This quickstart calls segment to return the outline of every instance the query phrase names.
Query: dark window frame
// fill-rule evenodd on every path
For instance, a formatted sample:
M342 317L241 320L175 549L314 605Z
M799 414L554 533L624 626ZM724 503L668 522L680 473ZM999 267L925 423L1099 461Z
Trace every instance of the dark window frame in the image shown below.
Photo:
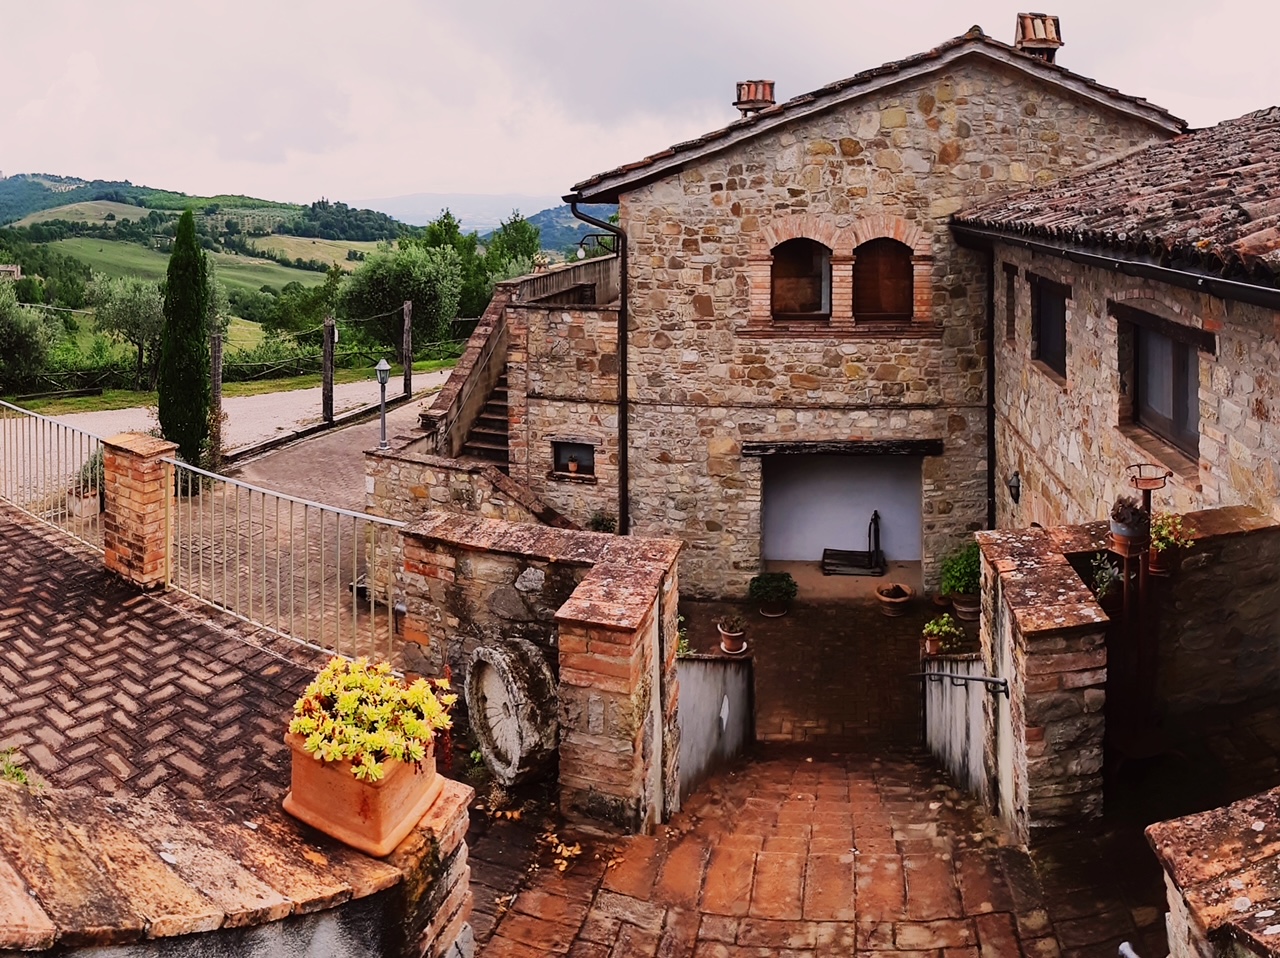
M809 322L822 323L830 321L833 280L832 258L835 252L818 241L805 237L797 237L778 244L772 251L774 258L770 273L770 315L775 322ZM822 256L825 260L822 275L818 277L820 284L820 298L826 308L813 311L781 311L776 308L779 299L777 288L779 279L797 278L778 276L778 250L785 246L791 245L797 248L803 243L808 247L811 255Z
M853 318L857 325L896 325L912 322L915 318L915 269L914 250L908 245L890 237L876 237L866 241L853 249ZM893 265L895 269L904 269L906 283L904 308L892 311L870 312L860 306L860 302L865 302L865 294L860 295L860 290L865 290L868 284L865 276L860 276L860 265L867 261L860 258L859 251L873 246L879 249L894 249L896 261ZM876 289L875 298L877 304L884 298L880 289ZM882 285L886 278L881 274L877 279Z
M1065 382L1067 378L1068 356L1069 349L1067 333L1072 292L1071 286L1028 271L1027 276L1031 291L1032 358ZM1047 307L1052 307L1054 315L1046 317ZM1056 314L1060 309L1061 315L1060 319Z

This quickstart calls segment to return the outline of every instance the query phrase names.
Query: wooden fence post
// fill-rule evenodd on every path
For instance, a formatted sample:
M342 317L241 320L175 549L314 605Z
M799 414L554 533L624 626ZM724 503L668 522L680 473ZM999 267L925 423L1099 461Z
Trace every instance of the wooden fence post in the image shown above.
M412 393L413 355L412 338L412 301L405 301L403 305L403 335L402 348L403 370L403 394L409 397Z
M322 400L322 417L325 423L332 423L334 419L334 373L336 324L333 316L329 315L324 318L323 339Z

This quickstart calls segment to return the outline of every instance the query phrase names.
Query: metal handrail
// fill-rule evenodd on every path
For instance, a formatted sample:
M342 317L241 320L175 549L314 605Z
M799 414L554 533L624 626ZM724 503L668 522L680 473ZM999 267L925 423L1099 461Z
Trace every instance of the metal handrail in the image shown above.
M908 673L915 677L923 677L931 681L940 681L945 678L949 678L954 686L959 686L969 682L978 682L984 684L992 694L1010 696L1008 679L988 676L975 676L963 675L953 672L939 671Z
M101 441L102 437L76 427L70 426L55 418L46 416L0 399L0 407L11 410L24 416L39 420L58 427L82 434L90 438Z
M363 520L396 528L404 528L408 524L401 521L351 510L295 496L249 483L242 480L205 470L187 463L178 458L164 457L161 461L213 480L237 486L244 489L301 505L314 507L355 519Z

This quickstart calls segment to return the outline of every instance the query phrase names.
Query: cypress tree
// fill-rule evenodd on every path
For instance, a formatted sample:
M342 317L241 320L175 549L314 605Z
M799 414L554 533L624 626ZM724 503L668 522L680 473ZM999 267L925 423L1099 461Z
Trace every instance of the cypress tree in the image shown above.
M209 290L203 252L198 243L193 216L189 208L179 220L168 267L164 306L164 323L158 384L159 420L164 437L178 445L181 458L190 464L199 464L208 432L211 397L208 313Z

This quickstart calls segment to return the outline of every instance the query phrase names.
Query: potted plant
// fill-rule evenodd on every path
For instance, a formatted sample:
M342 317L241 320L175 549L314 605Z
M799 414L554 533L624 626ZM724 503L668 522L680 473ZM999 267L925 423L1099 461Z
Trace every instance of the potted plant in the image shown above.
M1192 543L1184 528L1182 515L1159 512L1152 516L1150 524L1150 546L1148 570L1152 575L1170 575L1178 551L1186 548Z
M1091 561L1091 579L1089 586L1100 606L1109 613L1119 611L1123 606L1123 574L1114 561L1106 552L1099 552Z
M894 581L875 587L875 592L882 614L891 617L899 617L905 614L907 605L915 594L914 590L909 586Z
M950 614L945 613L931 620L923 627L922 634L926 655L932 656L955 651L959 649L965 638L964 630Z
M778 617L786 615L791 601L797 596L798 588L792 576L786 572L766 572L754 576L749 583L749 597L760 604L759 609L760 614L767 617Z
M286 812L344 843L376 857L387 855L406 837L442 790L444 781L436 774L433 741L436 732L451 727L449 709L457 699L444 680L419 679L408 685L396 678L387 664L370 665L365 658L355 662L335 657L317 676L296 703L285 741L293 752L291 788L283 803Z
M727 654L734 655L743 653L747 647L745 639L745 622L742 616L736 614L728 616L716 624L720 635L720 649Z
M1145 547L1150 525L1150 518L1136 497L1119 496L1115 501L1110 512L1111 549L1116 553L1125 556L1132 556L1140 553L1141 549Z
M981 562L979 548L976 541L971 541L962 549L950 556L943 564L941 572L941 587L943 592L950 595L953 608L957 618L968 621L976 621L980 616Z
M68 510L75 518L89 518L97 515L102 511L105 492L103 478L103 452L100 447L83 464L68 494Z
M579 461L576 455L570 455L567 459L567 466L569 474L576 474L579 469Z

